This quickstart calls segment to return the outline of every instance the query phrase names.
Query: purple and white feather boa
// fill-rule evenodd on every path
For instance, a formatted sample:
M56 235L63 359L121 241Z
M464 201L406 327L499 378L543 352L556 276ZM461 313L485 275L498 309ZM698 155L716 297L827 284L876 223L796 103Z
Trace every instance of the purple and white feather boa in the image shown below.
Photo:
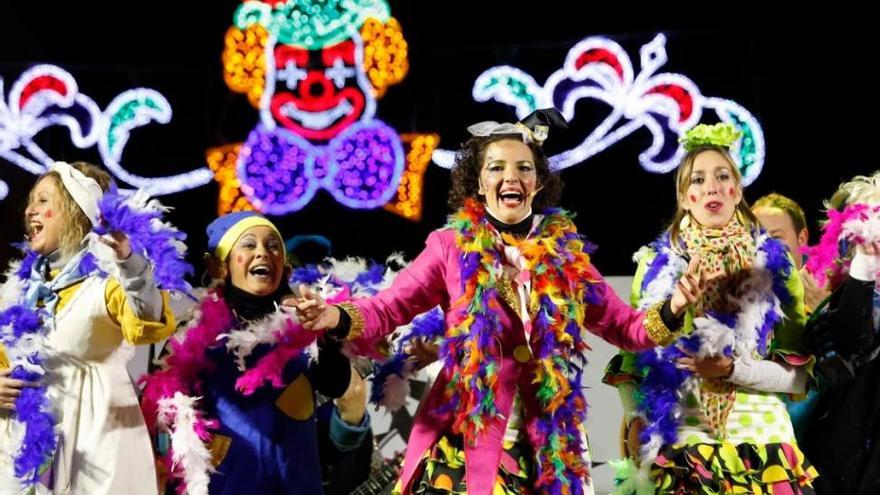
M372 263L360 258L347 258L340 261L329 257L322 265L311 265L295 269L291 275L290 285L306 284L310 286L325 298L331 297L344 287L348 289L354 299L371 296L390 286L396 276L407 264L401 255L393 254L386 259L385 264ZM378 365L372 379L370 402L394 412L403 407L410 391L410 380L418 370L404 349L408 343L417 338L435 341L443 336L445 328L443 313L438 307L415 318L412 323L398 328L392 346L395 350L394 354ZM265 341L251 334L236 338L232 333L227 341L227 347L233 346L237 357L242 353L245 358L248 350Z
M369 297L388 287L397 275L407 264L401 254L396 253L389 256L383 265L361 258L351 257L339 260L334 258L326 258L323 263L316 265L309 265L294 269L289 280L291 286L295 287L301 284L308 285L326 299L339 292L343 287L347 288L353 298Z
M638 367L648 370L638 389L637 412L647 425L640 437L640 456L642 469L649 469L663 445L676 442L681 416L681 398L688 388L697 386L691 372L679 369L673 364L678 358L688 354L700 357L726 355L766 357L773 329L783 318L782 306L792 302L785 282L791 273L792 264L781 243L762 232L756 236L757 254L748 276L741 284L738 294L732 297L736 307L742 308L735 314L707 314L694 319L692 332L672 345L644 352L637 356ZM642 283L639 308L644 309L671 296L677 281L687 266L687 260L671 246L667 235L652 244L650 251L641 251L636 256L643 256L652 251L656 253Z
M416 317L411 324L398 330L400 335L394 345L395 353L385 361L377 366L371 385L370 402L378 406L384 407L390 412L394 412L403 407L410 392L410 380L418 370L410 355L406 351L407 345L417 339L423 339L428 342L436 342L443 338L445 331L445 321L443 311L438 307Z
M184 277L193 274L193 267L185 261L186 249L184 242L186 234L164 220L163 214L170 210L141 189L131 194L120 193L114 185L103 196L98 205L102 223L92 229L96 235L104 235L114 231L124 233L128 238L133 252L143 255L152 265L154 279L158 287L168 290L176 290L192 296L192 288ZM118 270L111 250L91 235L89 249L94 253L102 270L108 273L116 275Z
M11 378L27 381L40 382L44 375L43 361L46 337L50 331L42 310L29 307L25 302L31 268L38 256L33 251L26 251L23 260L12 262L6 274L6 281L0 289L0 338L12 369ZM6 488L19 484L24 490L38 482L40 468L52 457L57 446L55 423L45 385L34 387L24 387L15 402L16 410L10 417L9 436L0 443L0 481Z
M11 378L32 382L40 382L47 372L42 365L48 351L46 345L47 337L52 332L54 320L45 308L39 308L27 295L33 283L33 266L40 255L19 244L25 255L22 260L12 262L6 274L6 281L0 289L0 337L12 369ZM0 483L10 487L15 477L24 488L34 485L39 477L39 471L53 456L58 443L52 406L48 398L46 385L34 387L24 387L16 401L16 409L11 419L11 437L0 444ZM68 273L75 278L97 275L104 276L96 264L94 255L88 252L72 259L69 263L77 263L75 267L65 266L56 281ZM11 458L13 470L5 469Z

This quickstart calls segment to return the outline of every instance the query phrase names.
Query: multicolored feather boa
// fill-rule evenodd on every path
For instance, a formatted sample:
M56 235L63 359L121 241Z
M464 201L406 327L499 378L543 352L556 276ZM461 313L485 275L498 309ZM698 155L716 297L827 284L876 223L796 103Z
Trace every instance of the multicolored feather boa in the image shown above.
M85 241L87 252L81 256L75 269L81 277L104 276L117 273L117 267L112 249L100 242L98 236L108 232L120 232L129 237L133 251L143 254L153 267L158 287L185 290L190 288L183 277L193 269L184 260L186 247L181 241L184 236L173 226L162 221L162 214L168 210L156 201L147 201L145 192L119 196L114 190L106 193L99 207L103 223L87 235ZM29 381L40 381L46 372L42 365L46 351L45 340L54 327L53 316L26 303L25 296L31 283L32 265L38 259L38 254L23 247L26 256L19 262L13 262L6 275L6 281L0 289L0 338L9 357L13 378ZM3 455L10 451L14 457L15 475L25 486L36 484L40 468L53 456L57 443L55 422L45 386L25 387L17 400L13 428L18 444L3 446Z
M793 302L785 283L793 267L782 243L761 232L756 239L756 257L747 277L740 285L740 292L733 296L740 311L734 314L709 313L694 319L694 329L690 334L682 337L673 345L640 353L636 359L638 368L645 371L636 393L636 409L647 425L640 435L640 459L643 470L649 470L663 445L676 443L680 420L680 396L691 381L692 372L677 368L675 364L678 359L687 355L706 356L767 354L773 330L783 317L782 306ZM640 309L644 309L671 297L677 281L687 266L687 260L671 246L668 233L653 243L648 250L639 250L637 257L655 253L641 285ZM632 473L617 472L619 479L630 478ZM632 493L619 487L617 493ZM649 476L639 476L644 480L650 480Z
M527 239L519 240L505 237L505 242L516 244L526 261L531 278L530 308L534 309L531 343L536 365L533 381L537 386L537 402L542 413L538 420L540 444L535 446L539 464L535 487L542 493L565 494L581 494L590 469L584 459L584 436L587 404L581 390L585 330L582 325L587 303L599 302L596 287L590 283L590 253L592 249L577 232L570 215L558 208L545 211L538 226ZM474 442L481 430L500 419L495 404L500 359L499 338L504 331L499 320L502 300L495 282L503 273L504 255L499 246L501 239L487 219L483 204L470 200L465 207L451 217L448 226L456 231L456 244L462 252L461 265L462 297L452 306L464 308L464 317L458 325L448 329L441 345L441 358L452 377L446 391L447 405L453 416L453 432L464 435L465 441ZM580 357L580 367L573 362Z
M830 280L836 280L848 265L848 261L843 259L846 249L841 250L841 244L848 244L867 245L880 242L880 205L870 205L862 203L855 203L847 206L842 212L832 209L828 211L828 221L822 226L822 235L818 244L801 250L809 257L805 266L821 288Z

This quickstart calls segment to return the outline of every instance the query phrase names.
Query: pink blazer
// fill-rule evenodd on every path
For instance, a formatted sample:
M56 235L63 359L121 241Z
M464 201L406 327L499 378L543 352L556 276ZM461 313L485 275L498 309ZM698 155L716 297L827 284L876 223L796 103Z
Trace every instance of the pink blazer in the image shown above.
M460 261L463 255L455 243L456 231L445 229L434 231L428 236L425 249L407 268L401 271L390 287L371 298L352 301L364 315L365 325L363 339L379 338L392 332L399 326L410 322L414 317L439 305L444 310L447 328L454 326L464 318L464 308L452 307L462 294ZM535 396L530 379L530 363L518 363L512 356L512 351L517 345L526 344L522 322L513 310L503 304L504 312L500 317L503 333L501 345L502 354L496 403L500 416L483 430L475 445L465 445L466 481L470 495L491 495L503 452L503 436L509 416L518 385L525 408L524 425L531 443L537 447ZM591 267L593 280L598 280L601 303L587 305L585 326L592 332L615 346L634 351L649 349L656 345L649 337L643 325L643 313L633 309L619 298L595 269ZM451 416L433 413L444 401L443 392L451 377L445 370L438 376L425 402L421 405L410 435L401 480L404 494L409 494L415 471L424 455L451 425Z

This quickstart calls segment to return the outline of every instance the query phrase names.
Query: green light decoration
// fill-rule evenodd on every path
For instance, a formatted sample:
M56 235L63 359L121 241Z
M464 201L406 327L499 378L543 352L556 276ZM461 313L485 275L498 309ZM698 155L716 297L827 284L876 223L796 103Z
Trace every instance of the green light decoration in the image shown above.
M234 23L237 28L243 30L256 23L260 24L275 37L277 43L287 45L304 47L310 50L316 50L342 42L352 37L352 32L356 32L368 18L374 18L384 22L390 18L390 8L385 0L289 0L276 3L274 7L260 1L250 0L242 3L234 15Z

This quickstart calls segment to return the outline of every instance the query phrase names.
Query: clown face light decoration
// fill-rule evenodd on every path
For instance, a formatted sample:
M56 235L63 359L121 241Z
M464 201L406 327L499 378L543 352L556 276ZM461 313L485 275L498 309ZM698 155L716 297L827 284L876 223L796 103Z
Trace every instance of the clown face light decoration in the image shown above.
M260 122L242 144L211 149L207 159L221 187L218 212L253 208L276 215L294 212L307 205L319 190L324 189L340 203L353 208L376 208L381 206L410 219L420 218L422 174L438 141L436 135L402 134L375 117L376 102L389 86L402 80L408 69L406 46L398 21L391 17L385 0L318 1L314 0L260 1L247 0L237 9L233 26L227 34L223 58L226 83L235 91L245 93L260 113Z

